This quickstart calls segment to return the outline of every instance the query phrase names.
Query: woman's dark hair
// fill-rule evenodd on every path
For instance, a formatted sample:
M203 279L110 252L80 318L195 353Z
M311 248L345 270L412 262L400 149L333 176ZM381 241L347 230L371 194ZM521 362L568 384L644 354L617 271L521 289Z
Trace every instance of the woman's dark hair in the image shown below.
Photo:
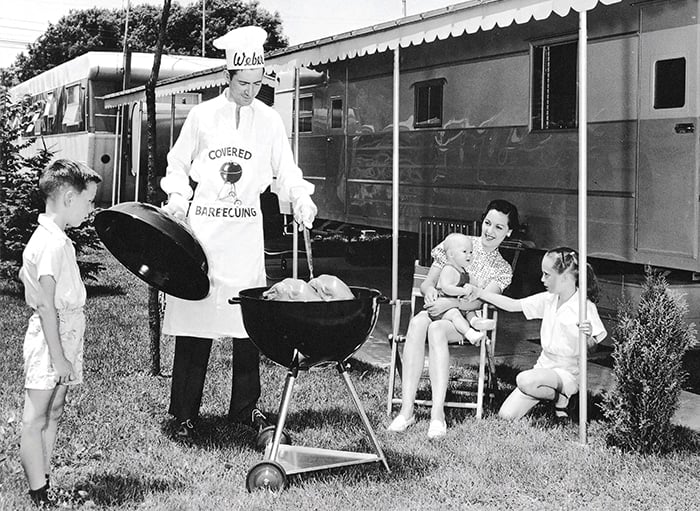
M496 199L490 202L482 215L482 222L490 210L495 210L507 216L508 220L508 227L510 230L517 231L520 226L518 210L516 206L506 200Z
M566 271L571 271L578 285L579 268L578 257L578 253L574 250L568 247L559 247L546 252L546 255L552 256L554 260L554 269L560 275ZM587 296L590 301L594 303L598 303L600 290L597 279L590 263L587 263Z

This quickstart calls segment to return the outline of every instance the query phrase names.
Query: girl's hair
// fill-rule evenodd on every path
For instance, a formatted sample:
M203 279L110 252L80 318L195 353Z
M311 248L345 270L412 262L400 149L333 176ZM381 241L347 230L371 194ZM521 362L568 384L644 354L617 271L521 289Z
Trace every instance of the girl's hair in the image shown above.
M62 187L66 185L70 186L80 193L85 190L89 182L100 183L102 179L95 171L83 163L65 159L57 159L50 163L42 172L39 179L39 188L45 197L49 197Z
M559 275L567 271L571 271L577 283L579 274L578 252L568 247L560 247L547 251L545 255L553 256L554 262L553 266ZM590 301L594 303L598 303L600 290L597 279L590 263L587 263L587 296Z
M518 210L516 206L505 200L497 199L490 202L482 215L482 222L489 212L489 211L494 210L506 215L508 219L508 227L510 230L517 231L520 227Z

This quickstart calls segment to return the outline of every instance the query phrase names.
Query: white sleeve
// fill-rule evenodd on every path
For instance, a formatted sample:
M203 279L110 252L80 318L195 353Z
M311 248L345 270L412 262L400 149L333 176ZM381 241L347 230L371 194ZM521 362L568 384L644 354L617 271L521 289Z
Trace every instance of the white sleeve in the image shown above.
M545 307L547 292L543 292L520 299L520 303L522 307L522 312L528 320L530 319L543 318Z
M587 303L587 320L591 321L592 332L592 336L595 338L596 342L600 342L607 337L607 332L599 316L596 305L589 300Z
M191 198L193 191L189 183L189 176L192 162L197 152L197 142L198 124L194 108L187 117L183 125L180 133L175 143L168 153L167 158L168 163L165 177L161 179L160 184L163 191L169 195L173 193L177 193L181 195L186 199Z
M304 179L301 169L295 163L289 142L286 135L281 119L277 116L271 127L273 131L271 157L271 167L276 180L274 190L278 195L280 201L292 201L301 194L306 194L311 195L314 191L314 185Z

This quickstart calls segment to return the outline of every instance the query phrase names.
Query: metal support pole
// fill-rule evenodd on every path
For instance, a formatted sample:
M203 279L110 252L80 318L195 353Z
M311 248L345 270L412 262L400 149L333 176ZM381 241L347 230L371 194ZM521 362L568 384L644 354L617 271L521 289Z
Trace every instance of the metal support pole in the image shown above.
M295 112L293 121L294 125L293 134L293 151L295 159L295 163L298 165L299 158L298 154L299 148L299 114L300 100L299 96L300 92L300 72L299 67L295 67L294 81L295 85L294 104L294 112ZM292 274L293 278L298 278L298 245L299 243L297 226L295 225L293 229L293 245L292 268Z
M205 31L206 33L205 26L205 16L206 0L202 0L202 30L201 47L201 51L202 57L205 57Z
M587 287L587 14L585 10L579 13L578 68L579 88L578 92L579 116L578 134L579 150L578 215L579 274L579 323L586 321ZM579 331L579 347L580 351L579 370L579 442L585 445L587 441L587 340L585 335Z
M121 137L121 132L122 106L117 107L117 112L115 122L115 129L114 150L113 165L112 188L112 196L111 205L113 206L117 204L119 199L118 189L121 155L120 141Z
M400 48L398 44L394 51L393 72L393 118L392 145L393 149L392 158L392 262L392 306L394 310L393 317L397 317L395 309L401 305L397 303L398 297L398 261L399 239L399 182L400 178L399 167L399 94Z

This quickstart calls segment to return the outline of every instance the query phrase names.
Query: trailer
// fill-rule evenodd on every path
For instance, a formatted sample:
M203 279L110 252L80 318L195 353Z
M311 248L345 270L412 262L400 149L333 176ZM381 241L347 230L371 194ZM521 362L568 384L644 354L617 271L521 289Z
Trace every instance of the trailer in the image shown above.
M26 151L31 153L44 146L58 157L69 158L84 162L97 171L103 179L96 200L98 205L105 206L126 200L137 200L144 197L143 184L139 185L141 155L137 151L132 154L133 144L120 144L122 139L132 140L146 134L139 110L133 108L107 111L104 106L104 96L122 89L127 86L144 84L149 78L153 62L153 54L138 53L124 54L117 52L88 52L83 55L61 64L12 88L9 93L16 100L29 96L39 107L23 136L35 141ZM164 78L186 74L222 65L222 59L163 55L159 75ZM198 101L199 95L177 97L180 108L180 118L186 116L187 108ZM171 104L163 104L158 106L162 119L170 117ZM164 163L168 145L165 137L161 159ZM167 124L160 131L167 138ZM115 158L114 154L122 154L123 158ZM117 136L122 131L125 137Z
M572 10L566 16L552 15L543 20L429 40L430 36L401 49L399 85L399 229L416 233L421 216L478 219L484 205L496 196L516 203L528 225L527 237L539 248L577 244L577 178L578 174L577 47L578 14ZM589 254L593 257L700 272L698 206L698 84L699 9L697 0L629 1L598 7L589 12L588 65L588 154ZM343 54L342 48L335 59L319 59L312 67L316 78L299 84L298 164L316 187L314 197L324 218L368 228L391 228L392 199L392 51ZM293 137L294 82L290 79L279 86L276 101ZM370 29L315 42L316 48L351 46L356 40L367 37ZM266 61L271 65L314 47L314 42L273 52ZM428 33L437 12L403 23L424 24ZM378 40L397 23L371 27ZM460 3L440 14L444 19L470 6ZM473 10L488 2L468 2Z

